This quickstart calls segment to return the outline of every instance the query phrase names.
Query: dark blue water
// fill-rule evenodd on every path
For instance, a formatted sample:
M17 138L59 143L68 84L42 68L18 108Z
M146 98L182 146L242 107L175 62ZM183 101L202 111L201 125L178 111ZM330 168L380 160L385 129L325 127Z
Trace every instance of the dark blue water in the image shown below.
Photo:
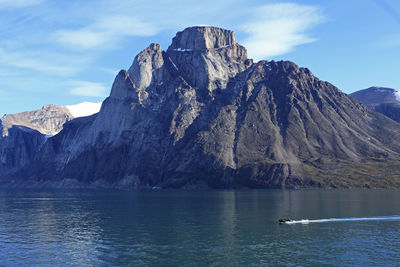
M265 190L243 191L143 191L139 192L109 191L18 191L0 191L0 265L25 265L128 266L173 266L192 265L237 266L284 265L288 266L329 265L341 266L345 265L366 266L398 265L400 261L400 219L392 216L400 214L400 191L390 190L332 190L277 191ZM302 223L279 225L277 220L282 217L290 217L297 220L308 219ZM331 218L354 218L351 220L312 221Z

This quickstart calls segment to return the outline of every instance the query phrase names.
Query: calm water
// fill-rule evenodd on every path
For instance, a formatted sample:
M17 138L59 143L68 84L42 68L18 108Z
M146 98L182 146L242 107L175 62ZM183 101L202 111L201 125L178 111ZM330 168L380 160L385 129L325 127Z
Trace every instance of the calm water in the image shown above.
M342 190L327 191L321 190L287 191L254 190L250 191L147 191L136 192L104 191L0 191L0 266L21 265L134 266L148 265L165 266L200 265L229 266L244 265L248 266L273 265L301 266L316 265L348 265L367 266L400 265L400 219L395 217L370 217L400 215L400 191L388 190ZM288 216L295 219L309 219L308 224L278 225L277 219ZM339 221L311 221L330 218L349 218L362 217L368 218Z

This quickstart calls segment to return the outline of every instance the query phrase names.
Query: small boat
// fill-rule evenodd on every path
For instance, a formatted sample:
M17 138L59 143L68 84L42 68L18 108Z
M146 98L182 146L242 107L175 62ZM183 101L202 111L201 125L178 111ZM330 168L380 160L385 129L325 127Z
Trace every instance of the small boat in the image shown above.
M279 220L280 225L281 224L292 221L290 218L282 218L280 219Z

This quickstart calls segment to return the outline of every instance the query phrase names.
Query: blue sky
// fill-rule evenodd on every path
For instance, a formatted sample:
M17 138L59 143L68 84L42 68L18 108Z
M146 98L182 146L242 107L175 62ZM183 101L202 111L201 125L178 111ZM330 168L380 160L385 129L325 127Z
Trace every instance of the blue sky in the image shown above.
M193 25L212 25L234 30L238 41L247 47L249 56L257 60L291 60L301 66L309 68L320 79L329 81L346 93L376 85L400 89L400 0L304 0L292 1L204 0L200 1L186 0L95 0L78 1L74 0L0 0L0 115L35 109L49 103L63 105L79 103L85 101L101 101L108 95L117 70L129 68L136 54L153 42L160 43L163 49L167 48L176 32Z

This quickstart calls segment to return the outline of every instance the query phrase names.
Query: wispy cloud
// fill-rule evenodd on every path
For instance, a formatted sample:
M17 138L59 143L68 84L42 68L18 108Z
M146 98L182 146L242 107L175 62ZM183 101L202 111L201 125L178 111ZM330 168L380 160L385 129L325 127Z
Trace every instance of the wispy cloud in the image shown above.
M70 94L79 96L98 97L105 97L109 94L109 90L107 87L100 83L85 81L72 81L69 83L72 88L69 90Z
M294 3L277 3L275 4L270 4L259 7L254 13L250 22L244 24L240 29L248 34L248 38L245 39L243 43L248 50L250 56L256 60L285 54L290 52L298 45L314 42L318 39L310 36L308 32L312 27L324 21L324 17L318 7L313 6L301 5Z
M106 48L119 42L123 37L132 36L152 36L158 32L158 28L153 24L145 22L133 17L123 16L107 16L109 17L102 18L90 25L74 30L58 30L53 35L53 40L72 49L83 49Z
M85 59L81 57L71 56L66 55L57 53L43 53L39 51L21 51L15 52L11 51L6 51L0 48L0 64L4 66L8 66L16 68L32 70L32 71L37 72L45 73L57 76L69 76L75 74L79 69L79 64L83 62Z
M43 2L45 0L0 0L0 8L22 8L37 5Z

